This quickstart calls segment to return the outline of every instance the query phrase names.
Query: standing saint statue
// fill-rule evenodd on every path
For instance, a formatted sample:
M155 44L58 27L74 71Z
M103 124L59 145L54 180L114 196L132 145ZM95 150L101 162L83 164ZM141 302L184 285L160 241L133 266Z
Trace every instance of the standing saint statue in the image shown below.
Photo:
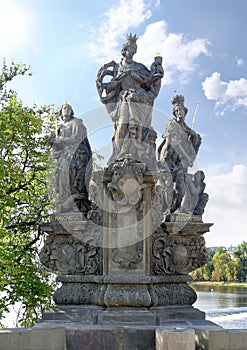
M162 66L162 58L157 56L150 70L142 64L134 61L133 57L137 50L137 36L131 34L126 36L126 43L123 44L121 52L122 58L119 64L113 61L101 67L97 74L96 85L101 102L105 104L107 112L114 123L113 142L113 152L108 162L109 167L115 163L124 160L126 157L136 162L141 162L146 164L147 169L151 170L155 168L156 164L153 160L153 136L154 132L151 128L152 114L153 103L159 92L161 85L161 80L164 74ZM106 76L111 76L111 80L107 82L103 82Z
M58 127L57 134L58 135L49 137L49 142L52 146L53 152L53 157L56 163L55 188L57 196L56 201L56 212L61 213L79 211L86 213L90 207L90 203L88 197L88 188L92 170L92 154L90 145L87 136L87 131L81 119L74 117L74 113L71 105L65 102L59 110L59 115L63 121L63 124Z
M167 124L163 137L163 141L158 149L158 164L159 168L168 170L173 182L173 199L170 205L170 212L189 214L193 214L198 200L200 189L196 182L193 182L193 178L192 175L188 174L188 168L192 167L201 144L201 136L189 127L185 122L185 117L188 111L188 110L184 105L184 97L181 95L175 94L171 101L173 108L173 113L174 117ZM196 174L196 181L198 176Z

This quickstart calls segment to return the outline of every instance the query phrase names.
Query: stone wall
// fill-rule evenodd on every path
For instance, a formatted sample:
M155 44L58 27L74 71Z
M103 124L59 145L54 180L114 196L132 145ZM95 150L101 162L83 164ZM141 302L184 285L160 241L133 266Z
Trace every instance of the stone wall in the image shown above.
M35 327L32 329L4 329L0 330L0 350L100 350L198 350L247 350L247 330L228 330L222 329L214 324L202 327L199 324L192 327L181 327L181 325L154 328L145 326L132 327L119 327L95 326L83 327L69 324L58 327L50 327L44 328Z

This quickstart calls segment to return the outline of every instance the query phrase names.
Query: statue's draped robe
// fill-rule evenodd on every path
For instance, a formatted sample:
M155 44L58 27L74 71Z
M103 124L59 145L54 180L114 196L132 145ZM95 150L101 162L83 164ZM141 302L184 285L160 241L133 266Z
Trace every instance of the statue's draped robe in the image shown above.
M192 213L195 208L199 194L198 190L194 187L192 179L188 172L188 168L193 166L199 148L201 143L201 136L187 126L184 121L177 122L176 119L171 119L167 124L165 132L163 136L164 140L158 149L158 159L162 162L164 162L164 166L168 168L172 177L174 185L174 197L173 204L171 208L171 212L175 212Z
M132 62L124 65L120 62L115 79L109 84L119 82L117 94L110 102L111 108L110 116L114 122L113 145L113 153L108 163L110 164L125 158L126 154L131 154L132 159L146 163L149 168L152 168L150 161L150 152L149 131L151 126L152 116L152 109L154 100L157 96L160 89L161 79L152 80L152 74L150 70L146 68L143 64L132 61Z
M57 169L55 181L55 186L58 198L57 199L58 203L63 203L71 197L71 196L78 199L87 198L88 196L88 189L92 168L91 159L92 155L90 145L88 141L86 128L81 120L74 117L69 121L60 126L58 132L58 142L53 147L53 151L55 148L55 158L57 158L58 167Z

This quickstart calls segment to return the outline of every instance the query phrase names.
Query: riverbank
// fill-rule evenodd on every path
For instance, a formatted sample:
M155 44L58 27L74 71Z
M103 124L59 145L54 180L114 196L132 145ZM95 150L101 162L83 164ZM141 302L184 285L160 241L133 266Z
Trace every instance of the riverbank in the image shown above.
M247 282L240 282L242 283L236 282L226 282L208 281L194 281L189 284L192 286L206 286L210 287L219 286L233 287L242 288L247 288Z

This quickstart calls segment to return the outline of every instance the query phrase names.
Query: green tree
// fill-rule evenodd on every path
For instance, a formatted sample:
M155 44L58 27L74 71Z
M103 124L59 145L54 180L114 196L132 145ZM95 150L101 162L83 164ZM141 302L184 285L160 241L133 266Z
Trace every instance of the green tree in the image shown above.
M214 270L212 273L212 278L213 280L222 281L227 281L229 276L229 263L231 263L231 258L230 256L224 248L221 247L217 249L214 255L212 260L213 262Z
M226 265L226 277L227 281L236 281L235 271L236 272L234 261L231 258L231 261L230 259Z
M207 249L208 253L208 262L202 267L203 273L203 279L206 280L211 280L212 277L212 273L214 269L213 262L213 257L215 253L216 252L209 248Z
M236 262L237 265L238 263L237 276L237 280L241 282L247 281L247 242L245 241L243 241L236 249L233 253L233 258Z
M1 294L0 309L0 320L4 319L2 314L9 311L10 306L18 302L20 306L19 325L30 326L34 324L42 312L49 307L54 286L47 271L40 265L38 257L38 250L42 242L42 234L39 229L39 223L47 217L49 205L46 183L46 169L50 151L47 145L47 136L50 132L50 127L55 117L51 107L25 106L18 97L16 92L7 88L8 83L18 76L25 75L30 75L28 65L11 63L8 67L4 60L0 75L0 180L1 184L0 189L0 290Z
M246 280L245 277L243 270L243 266L240 259L236 257L233 256L232 258L233 266L233 280L237 282L244 282Z
M210 248L207 248L208 258L208 262L203 266L190 273L193 278L197 280L211 280L212 276L212 271L213 273L214 268L212 260L213 256L215 252Z

